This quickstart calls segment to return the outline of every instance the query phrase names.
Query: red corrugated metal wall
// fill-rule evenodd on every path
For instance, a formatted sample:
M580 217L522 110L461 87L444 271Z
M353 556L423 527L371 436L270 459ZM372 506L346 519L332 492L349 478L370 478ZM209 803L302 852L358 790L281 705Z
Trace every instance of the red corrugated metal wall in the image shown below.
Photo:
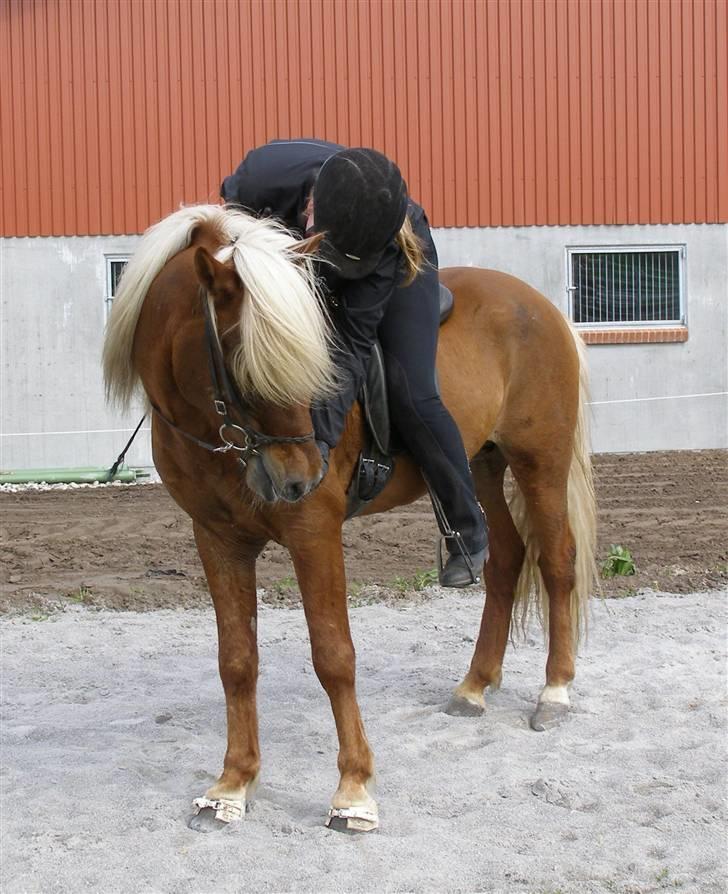
M399 161L413 192L438 226L707 222L728 221L728 4L721 0L39 0L0 0L1 231L5 236L136 233L183 202L216 200L219 183L249 148L270 138L306 135L378 147Z

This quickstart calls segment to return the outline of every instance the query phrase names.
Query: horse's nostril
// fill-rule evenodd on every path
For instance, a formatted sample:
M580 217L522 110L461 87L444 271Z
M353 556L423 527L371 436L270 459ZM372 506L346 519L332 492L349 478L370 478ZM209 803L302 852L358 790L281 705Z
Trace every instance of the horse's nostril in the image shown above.
M305 495L306 489L304 482L295 481L287 484L284 490L284 495L286 499L292 502L298 501Z

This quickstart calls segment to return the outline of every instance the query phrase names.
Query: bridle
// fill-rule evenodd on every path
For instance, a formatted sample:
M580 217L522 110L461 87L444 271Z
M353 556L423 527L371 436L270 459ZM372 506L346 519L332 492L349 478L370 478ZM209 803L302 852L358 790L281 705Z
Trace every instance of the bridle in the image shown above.
M302 444L314 440L315 435L313 431L301 436L273 436L260 432L250 424L248 411L238 389L229 377L219 340L216 334L206 290L201 287L200 294L205 324L205 338L215 411L222 420L218 432L222 445L216 445L199 439L180 428L168 419L155 404L150 403L155 415L169 427L202 448L216 454L223 454L233 451L238 454L237 459L245 469L250 457L259 455L260 449L275 444ZM230 439L232 432L242 436L242 445ZM231 409L236 415L238 422L231 415Z

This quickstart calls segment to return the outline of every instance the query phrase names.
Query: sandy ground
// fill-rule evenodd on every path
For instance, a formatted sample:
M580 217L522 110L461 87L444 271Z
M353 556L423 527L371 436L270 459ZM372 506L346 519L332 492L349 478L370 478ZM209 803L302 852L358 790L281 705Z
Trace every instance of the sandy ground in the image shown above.
M171 500L161 485L16 493L0 492L0 613L31 609L46 614L75 601L107 608L144 609L208 606L209 598L187 517ZM728 451L707 451L595 456L594 460L599 522L598 558L603 562L611 543L630 548L637 566L636 575L603 581L606 595L628 595L644 587L671 592L696 592L728 586ZM435 525L428 500L383 515L349 522L343 531L350 594L354 603L411 596L418 575L434 566ZM271 544L258 561L258 583L265 588L264 601L274 604L298 604L299 597L290 560L285 550Z
M536 635L507 652L503 689L488 696L488 711L480 719L448 717L440 710L469 662L481 609L480 594L448 594L435 588L421 604L369 605L351 610L358 657L360 703L378 764L381 831L367 836L343 836L322 827L323 817L336 782L334 729L328 703L312 671L302 611L262 608L259 627L261 646L260 712L263 768L256 806L242 823L221 833L201 836L185 826L191 803L219 770L224 748L224 704L217 672L214 620L211 610L112 612L72 604L41 622L27 614L3 619L2 888L12 892L473 891L647 894L655 891L724 892L726 884L726 592L671 597L653 594L593 602L591 634L579 660L571 717L561 728L538 734L527 729L527 717L542 682L544 651Z

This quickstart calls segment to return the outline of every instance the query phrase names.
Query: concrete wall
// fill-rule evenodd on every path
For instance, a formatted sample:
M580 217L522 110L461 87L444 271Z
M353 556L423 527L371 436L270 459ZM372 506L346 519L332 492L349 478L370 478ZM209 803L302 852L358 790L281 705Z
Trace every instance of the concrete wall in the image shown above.
M131 254L139 237L78 237L70 238L22 238L0 239L0 317L2 349L0 395L3 422L0 431L0 468L5 470L86 466L108 467L120 452L142 413L139 408L125 417L105 405L100 365L105 311L106 254ZM151 466L149 435L141 432L127 458L131 465Z
M565 247L578 245L681 244L687 245L687 304L689 340L683 344L589 346L588 352L592 379L593 444L597 452L728 447L728 247L728 225L626 227L547 227L437 230L435 236L443 266L469 264L507 270L532 284L566 310ZM104 320L105 255L132 253L139 237L0 238L0 402L1 406L0 469L110 465L141 415L139 408L125 417L105 406L100 370ZM152 465L148 435L141 434L128 457L132 465Z

